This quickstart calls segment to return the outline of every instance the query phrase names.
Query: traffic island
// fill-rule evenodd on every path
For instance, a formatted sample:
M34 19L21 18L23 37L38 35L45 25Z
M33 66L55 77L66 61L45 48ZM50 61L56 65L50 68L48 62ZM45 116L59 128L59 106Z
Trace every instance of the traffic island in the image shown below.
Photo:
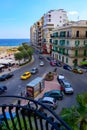
M48 72L45 77L44 79L47 81L52 81L54 78L54 74L52 72Z

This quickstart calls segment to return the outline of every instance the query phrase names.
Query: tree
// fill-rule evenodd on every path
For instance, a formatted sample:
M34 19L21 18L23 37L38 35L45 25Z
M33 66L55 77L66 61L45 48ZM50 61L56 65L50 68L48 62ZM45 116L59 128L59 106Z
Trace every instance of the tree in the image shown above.
M18 52L19 50L20 52L24 50L23 46L19 46L18 48Z
M25 62L27 58L28 59L29 59L29 55L28 55L27 51L24 50L22 51L21 52L24 59Z
M25 62L27 58L29 61L30 61L32 57L33 53L33 49L26 43L22 43L22 45L18 47L18 49L20 53L17 54L17 56L15 56L16 60L18 59L20 63L20 60L24 59Z
M73 130L87 130L87 92L77 95L77 99L76 97L77 101L77 106L73 106L70 108L63 108L60 114L67 123L71 126Z
M22 47L26 50L28 50L29 46L27 43L22 43Z
M21 52L16 53L14 54L15 60L18 60L20 65L20 62L23 58L23 56Z
M33 54L33 50L30 46L27 51L28 55L29 53L30 58L30 60Z

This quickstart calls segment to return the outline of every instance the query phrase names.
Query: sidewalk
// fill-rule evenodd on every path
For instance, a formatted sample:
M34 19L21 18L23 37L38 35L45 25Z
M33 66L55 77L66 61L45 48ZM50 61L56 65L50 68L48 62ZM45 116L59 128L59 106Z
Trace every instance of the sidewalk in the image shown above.
M4 71L0 72L0 75L6 74L14 71L22 67L23 66L15 65L11 67L10 68L12 70L8 70L10 69L8 68L4 69ZM31 64L34 60L34 57L32 57L32 60L27 64Z
M44 93L51 90L57 90L55 89L60 90L60 86L57 80L57 76L55 74L54 76L54 80L50 81L45 81L45 86L44 90L33 100L37 100L42 97L43 97ZM21 104L24 105L26 105L28 101L22 100L21 99Z
M42 97L45 92L55 89L59 90L60 88L60 86L57 80L57 76L55 74L54 76L54 80L50 81L45 81L45 89L35 98L36 100Z

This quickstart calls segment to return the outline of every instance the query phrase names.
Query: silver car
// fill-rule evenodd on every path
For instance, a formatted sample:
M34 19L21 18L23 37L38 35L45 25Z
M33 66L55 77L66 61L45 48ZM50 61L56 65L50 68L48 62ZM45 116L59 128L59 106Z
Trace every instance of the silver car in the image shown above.
M38 68L34 67L36 68L32 68L31 73L32 74L36 74L38 72Z
M63 79L61 85L61 90L63 90L65 94L73 94L74 92L74 90L71 85L67 80Z
M44 66L44 62L42 60L40 63L40 66Z
M57 107L57 100L55 98L49 97L42 97L44 98L40 98L38 101L50 108L52 109L56 109Z

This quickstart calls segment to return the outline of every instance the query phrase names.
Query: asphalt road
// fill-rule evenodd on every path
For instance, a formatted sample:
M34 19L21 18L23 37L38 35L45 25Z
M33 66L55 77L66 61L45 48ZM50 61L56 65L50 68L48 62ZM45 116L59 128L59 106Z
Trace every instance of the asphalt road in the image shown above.
M27 65L15 71L14 72L14 77L11 77L13 78L7 80L7 81L0 82L0 84L5 84L8 88L7 92L2 94L3 95L19 95L22 90L23 93L26 88L26 84L36 77L38 76L42 76L45 72L53 71L54 69L54 67L50 66L49 62L45 59L47 58L44 59L45 65L46 66L42 67L39 66L40 60L38 55L34 55L35 59L33 63ZM55 113L59 113L63 107L70 107L77 104L76 99L77 94L78 94L82 92L86 92L87 90L87 73L82 74L78 74L71 72L67 70L65 70L61 67L58 67L58 74L63 74L68 80L71 84L74 89L74 94L72 95L64 95L64 99L62 101L58 101L58 107L55 111L57 112ZM30 71L34 66L35 68L35 66L39 68L39 73L35 75L33 75L29 78L31 79L25 80L21 80L20 77L25 71ZM3 98L1 99L0 100L0 104L5 103L11 102L13 100L9 98L5 99Z
M20 94L22 90L23 94L26 88L26 84L30 82L32 80L38 76L43 76L44 73L48 71L51 71L53 68L50 67L49 69L49 63L45 60L43 59L45 63L46 64L42 67L41 68L39 64L41 60L37 57L40 57L38 55L34 55L34 60L35 58L34 62L28 64L20 68L13 72L14 74L15 75L11 78L5 81L1 82L0 83L1 84L6 85L8 89L7 92L6 92L1 95L18 95L16 96L20 95ZM25 80L21 80L20 77L25 71L32 71L30 70L34 67L38 67L39 71L40 72L36 74L31 76L29 79ZM1 104L3 103L1 102L6 103L8 102L8 103L12 101L12 99L8 98L3 98L0 100L0 104Z

